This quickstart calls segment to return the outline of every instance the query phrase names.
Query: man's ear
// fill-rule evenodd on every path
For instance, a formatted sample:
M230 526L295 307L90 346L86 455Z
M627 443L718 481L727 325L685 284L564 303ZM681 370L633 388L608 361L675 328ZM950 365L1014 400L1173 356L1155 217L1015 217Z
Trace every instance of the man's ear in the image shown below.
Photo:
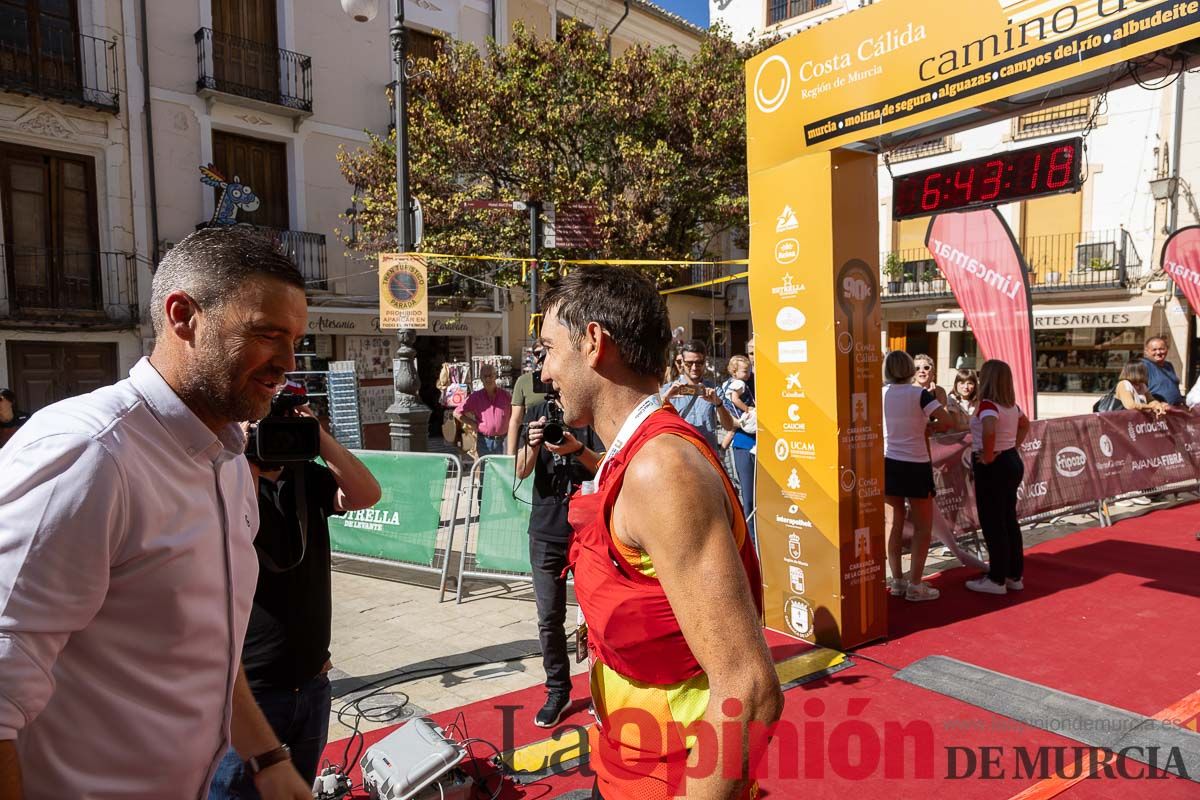
M606 339L604 330L598 322L589 322L586 327L580 345L582 354L592 368L596 368L611 343Z
M193 299L185 291L174 291L169 294L165 301L165 310L166 326L180 339L190 342L195 340L198 323L199 308Z

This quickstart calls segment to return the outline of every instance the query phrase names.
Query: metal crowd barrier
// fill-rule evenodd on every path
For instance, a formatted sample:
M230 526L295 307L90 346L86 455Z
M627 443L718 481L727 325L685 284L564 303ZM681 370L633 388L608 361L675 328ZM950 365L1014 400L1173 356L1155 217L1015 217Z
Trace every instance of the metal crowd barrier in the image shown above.
M352 450L377 479L382 489L381 500L373 508L332 516L329 521L331 548L335 555L362 562L404 566L421 571L440 575L439 600L444 599L450 558L454 543L464 469L458 456L447 454Z
M464 579L469 578L502 581L532 581L532 571L529 554L528 528L532 503L532 476L520 481L515 477L515 456L488 455L477 460L471 468L468 495L470 499L469 512L461 549L457 585L456 603L462 603Z

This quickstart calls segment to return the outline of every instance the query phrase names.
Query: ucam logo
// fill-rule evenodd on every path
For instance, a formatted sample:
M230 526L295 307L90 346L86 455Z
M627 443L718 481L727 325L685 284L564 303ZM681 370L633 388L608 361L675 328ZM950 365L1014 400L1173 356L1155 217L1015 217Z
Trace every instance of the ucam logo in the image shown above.
M1084 471L1087 461L1087 455L1078 447L1071 446L1060 449L1057 453L1055 459L1055 469L1062 477L1074 477L1079 475Z
M763 113L769 114L778 110L787 99L791 83L791 69L786 59L776 54L768 57L760 65L755 77L753 87L753 98L756 106Z
M794 238L787 238L778 242L775 248L775 259L778 264L783 265L787 265L797 261L799 254L799 247L798 240Z

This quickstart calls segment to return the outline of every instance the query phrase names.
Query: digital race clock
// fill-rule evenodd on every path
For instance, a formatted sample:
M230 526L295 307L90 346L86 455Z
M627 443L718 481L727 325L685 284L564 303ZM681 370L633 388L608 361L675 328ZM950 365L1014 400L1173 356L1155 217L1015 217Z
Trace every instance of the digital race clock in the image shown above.
M990 156L895 177L893 183L893 218L898 220L979 206L989 206L1046 195L1078 191L1081 185L1082 139L1077 138L995 154Z

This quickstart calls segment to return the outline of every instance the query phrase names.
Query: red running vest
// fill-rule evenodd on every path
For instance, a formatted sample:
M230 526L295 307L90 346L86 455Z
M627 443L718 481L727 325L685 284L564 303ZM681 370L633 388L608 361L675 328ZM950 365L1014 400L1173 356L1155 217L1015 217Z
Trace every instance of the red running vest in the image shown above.
M652 413L606 467L603 483L593 495L574 494L569 505L569 520L573 529L569 560L574 573L576 594L587 623L589 650L596 659L627 678L655 685L671 685L699 675L703 671L689 647L659 580L643 575L627 563L615 547L608 524L629 462L649 440L660 435L676 435L702 446L721 475L735 515L744 517L737 494L714 451L699 432L679 416L672 406L667 405ZM739 553L759 616L762 612L762 589L757 555L749 534L744 537Z

